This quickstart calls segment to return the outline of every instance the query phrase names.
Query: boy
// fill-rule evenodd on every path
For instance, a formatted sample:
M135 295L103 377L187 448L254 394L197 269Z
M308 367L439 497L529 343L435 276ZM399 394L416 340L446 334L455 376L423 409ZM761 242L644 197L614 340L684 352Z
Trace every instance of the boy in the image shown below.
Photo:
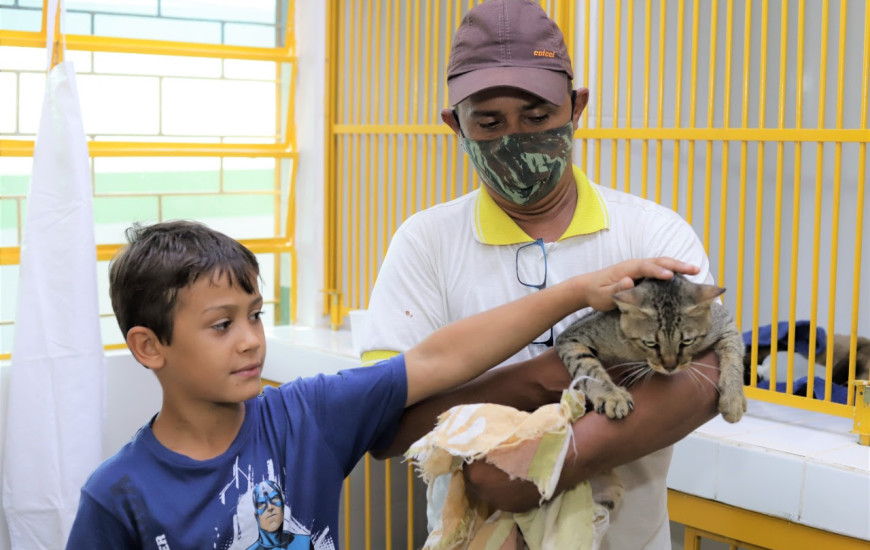
M574 278L511 303L448 325L406 352L376 366L291 382L262 392L260 376L265 356L265 337L260 317L263 301L257 286L259 267L253 254L233 239L195 222L175 221L128 229L129 245L116 256L110 268L110 291L114 310L131 352L142 365L154 371L163 390L162 409L115 455L102 464L85 484L67 548L135 548L156 550L278 548L337 548L339 498L343 480L368 449L384 447L392 438L403 409L431 395L470 380L505 359L568 314L583 307L611 308L611 294L633 285L632 279L643 277L670 278L673 272L695 273L698 269L673 259L637 260Z

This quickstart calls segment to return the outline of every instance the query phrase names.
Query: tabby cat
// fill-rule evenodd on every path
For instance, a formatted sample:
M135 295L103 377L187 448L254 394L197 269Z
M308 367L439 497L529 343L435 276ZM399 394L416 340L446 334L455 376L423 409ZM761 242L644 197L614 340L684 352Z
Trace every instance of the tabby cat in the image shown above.
M718 410L727 422L738 422L747 408L743 388L743 366L744 346L741 334L726 309L714 300L726 290L717 286L693 283L679 274L670 280L644 279L633 288L617 293L613 297L618 309L604 312L595 312L574 322L556 340L556 349L578 388L583 392L596 411L618 419L627 416L633 408L632 398L628 391L612 380L603 364L629 367L625 381L630 384L654 372L674 374L687 369L702 382L707 377L699 366L693 364L692 358L710 349L717 353L720 369ZM622 487L611 472L605 479L606 495L595 495L595 500L613 509L621 498Z

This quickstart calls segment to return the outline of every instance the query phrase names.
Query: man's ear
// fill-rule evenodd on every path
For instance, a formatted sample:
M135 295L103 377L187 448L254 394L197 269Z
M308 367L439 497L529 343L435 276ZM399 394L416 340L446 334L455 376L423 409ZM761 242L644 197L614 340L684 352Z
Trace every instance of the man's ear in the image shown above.
M588 88L582 87L574 91L575 94L574 107L572 114L573 123L575 131L579 126L579 119L588 104L589 94Z
M163 355L163 346L155 334L152 330L142 326L135 326L127 331L126 344L138 362L147 368L155 371L161 369L165 362Z
M441 111L441 115L442 121L450 127L454 132L458 136L462 136L461 132L460 127L458 120L458 115L455 109L446 108Z

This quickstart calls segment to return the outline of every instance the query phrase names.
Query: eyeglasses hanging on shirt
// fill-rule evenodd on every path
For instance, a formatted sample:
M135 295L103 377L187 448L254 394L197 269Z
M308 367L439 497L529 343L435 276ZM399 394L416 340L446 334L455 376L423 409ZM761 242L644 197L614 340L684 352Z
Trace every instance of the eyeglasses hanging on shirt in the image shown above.
M538 238L534 242L518 247L516 253L516 272L519 283L525 286L542 290L547 286L547 259L546 250L543 239ZM530 343L552 347L554 342L552 326L549 330Z

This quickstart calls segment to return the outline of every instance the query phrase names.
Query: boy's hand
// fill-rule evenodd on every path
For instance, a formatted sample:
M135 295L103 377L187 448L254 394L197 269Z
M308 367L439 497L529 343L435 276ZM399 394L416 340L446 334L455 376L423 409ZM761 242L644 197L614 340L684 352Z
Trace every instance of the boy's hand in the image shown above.
M634 281L646 278L671 279L675 272L690 275L699 273L699 267L674 259L665 257L645 259L636 259L624 261L595 272L584 275L585 296L589 305L595 309L603 311L611 309L616 306L611 297L618 292L629 289L634 287Z

